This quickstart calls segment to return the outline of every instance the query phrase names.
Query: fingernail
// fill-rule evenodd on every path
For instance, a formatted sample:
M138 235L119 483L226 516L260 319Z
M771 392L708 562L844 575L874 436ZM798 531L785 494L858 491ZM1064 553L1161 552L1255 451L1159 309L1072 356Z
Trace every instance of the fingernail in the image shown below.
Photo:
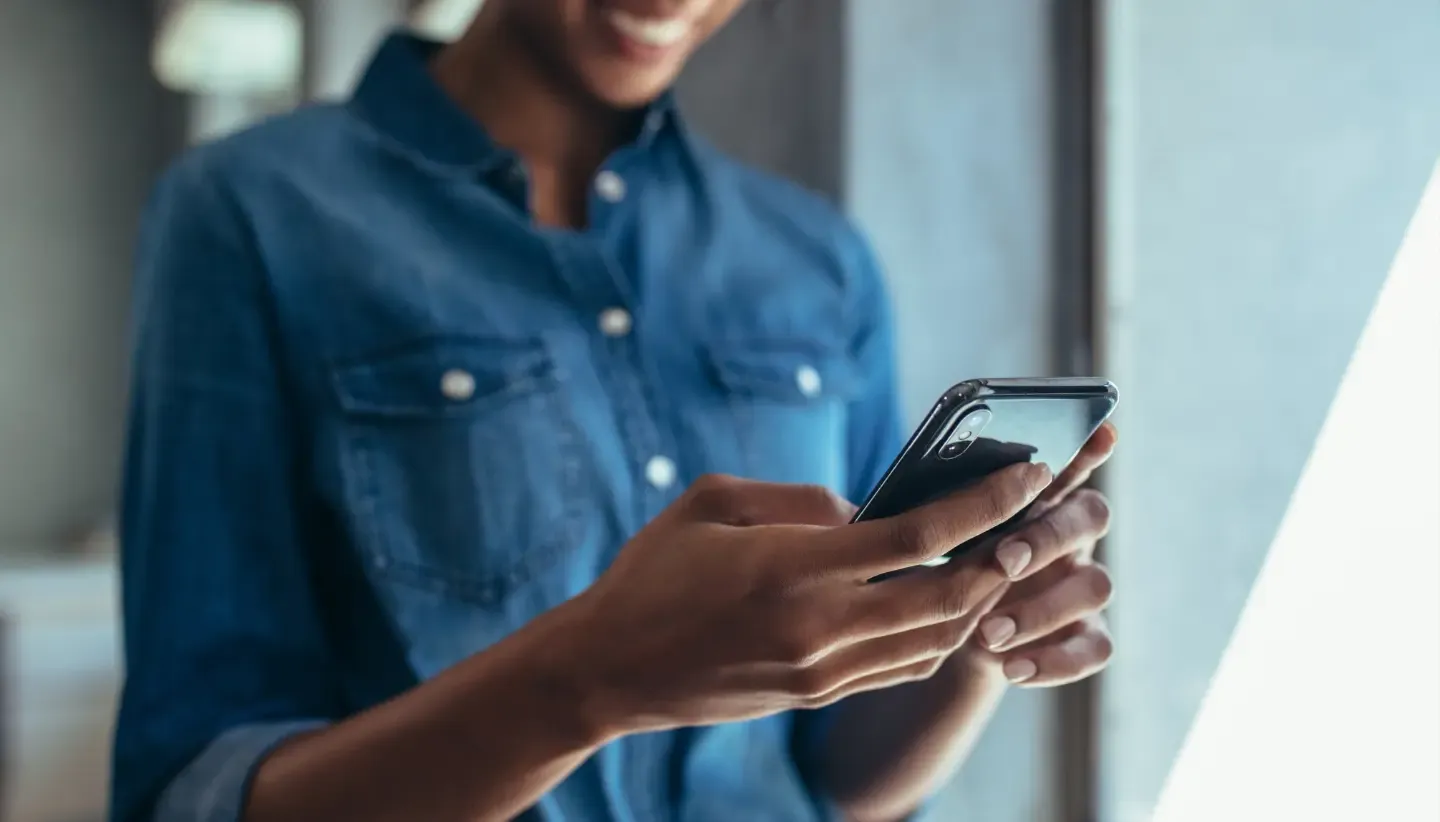
M981 632L987 646L993 650L998 648L1015 635L1017 630L1017 626L1013 618L1000 616L988 619L981 625Z
M1008 680L1013 683L1022 683L1034 677L1038 671L1035 663L1027 659L1008 660L1003 666L1003 673Z
M1036 463L1031 465L1030 470L1030 477L1035 486L1038 486L1037 493L1047 487L1053 479L1053 474L1049 466L1043 463Z
M1017 540L1006 543L997 549L996 554L997 560L1009 578L1014 579L1018 578L1028 566L1032 559L1032 549L1026 542Z

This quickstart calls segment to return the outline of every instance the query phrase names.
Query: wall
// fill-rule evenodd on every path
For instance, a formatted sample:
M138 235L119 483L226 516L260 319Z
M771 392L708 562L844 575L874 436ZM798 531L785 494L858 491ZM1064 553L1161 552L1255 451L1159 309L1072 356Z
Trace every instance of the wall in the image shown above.
M325 99L340 99L347 98L383 36L394 26L400 23L407 4L402 0L305 0L308 46L307 90L310 96Z
M1111 144L1108 152L1111 372L1122 389L1122 444L1110 478L1118 515L1109 550L1120 596L1113 615L1121 655L1105 681L1104 815L1106 821L1146 820L1283 512L1357 337L1440 148L1440 4L1430 0L1114 0L1108 22ZM1326 665L1356 662L1345 652L1314 671L1296 671L1296 688ZM1361 555L1384 546L1355 546Z
M831 0L759 0L750 3L692 59L680 84L679 95L690 122L714 142L744 160L786 176L837 201L843 188L844 106L844 4Z
M170 143L172 112L148 73L149 11L138 0L5 0L0 5L0 195L0 457L0 554L27 546L46 546L79 538L105 518L114 494L123 411L124 345L132 235L144 194Z
M871 237L888 272L898 315L902 388L911 418L920 418L943 389L963 378L1052 374L1052 299L1049 154L1048 3L1043 0L851 0L847 40L846 202ZM1012 693L953 786L946 792L938 818L1007 822L1039 818L1049 788L1052 702L1048 694Z
M150 180L180 136L181 120L175 102L159 90L149 75L150 6L140 0L0 0L0 610L8 624L0 666L6 773L0 775L6 794L0 815L7 822L67 822L100 818L108 769L108 739L118 664L112 577L104 560L43 560L105 522L115 491L124 405L125 345L132 236Z

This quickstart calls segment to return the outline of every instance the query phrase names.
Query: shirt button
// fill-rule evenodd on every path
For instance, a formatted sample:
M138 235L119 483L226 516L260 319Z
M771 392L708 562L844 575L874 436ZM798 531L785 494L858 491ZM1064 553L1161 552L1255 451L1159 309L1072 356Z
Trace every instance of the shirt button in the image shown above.
M626 184L623 178L613 171L603 170L597 174L594 183L597 194L607 202L616 203L624 199L626 192Z
M807 398L813 398L819 395L824 385L820 374L815 368L807 364L801 366L796 370L795 379L797 387L803 396Z
M633 319L631 314L623 308L613 307L605 310L599 315L599 327L606 336L613 337L622 337L628 335L633 326Z
M440 388L442 393L447 399L457 402L463 402L472 398L476 389L475 377L469 372L462 369L452 369L445 372L441 379Z
M654 456L648 462L645 469L646 480L655 488L664 490L673 485L676 479L677 470L674 462L665 456Z

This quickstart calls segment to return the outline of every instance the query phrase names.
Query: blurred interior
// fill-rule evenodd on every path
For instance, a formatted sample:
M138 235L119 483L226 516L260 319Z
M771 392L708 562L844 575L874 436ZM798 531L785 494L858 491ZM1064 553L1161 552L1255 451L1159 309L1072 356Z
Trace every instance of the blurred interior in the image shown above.
M871 235L888 272L899 315L903 392L914 415L947 385L965 377L1100 373L1121 385L1121 450L1104 477L1118 518L1104 551L1121 592L1112 617L1121 656L1098 683L1055 694L1014 694L942 801L943 819L1135 822L1193 818L1161 799L1179 761L1218 666L1237 682L1293 678L1276 700L1307 693L1336 713L1388 701L1401 742L1367 741L1405 761L1355 789L1361 819L1436 819L1440 810L1415 784L1440 771L1440 677L1436 501L1440 500L1435 279L1440 276L1440 205L1416 214L1440 153L1440 4L1421 0L756 0L693 63L681 90L688 116L722 146L837 199ZM343 96L381 34L404 21L438 38L451 37L477 4L467 0L0 0L0 821L89 822L103 818L110 724L120 669L111 522L123 422L130 254L138 212L154 175L179 151L310 99ZM1348 380L1361 378L1357 346L1388 276L1397 292L1408 227L1414 282L1385 322L1412 335L1370 359L1371 388L1408 411L1363 423L1365 438L1401 439L1327 464L1317 447L1327 415ZM1404 576L1410 610L1392 622L1385 646L1405 656L1372 676L1341 680L1326 671L1370 654L1337 638L1343 658L1279 662L1297 636L1399 607L1383 581L1371 595L1314 568L1328 562ZM1261 572L1312 583L1322 612L1270 637L1253 659L1280 667L1269 675L1221 662L1240 624L1263 620L1254 585ZM1212 757L1247 739L1283 762L1289 748L1329 742L1337 781L1362 747L1307 728L1265 726L1265 705L1252 705ZM1305 503L1307 464L1350 479L1379 470L1409 496L1377 498L1381 512ZM1300 533L1302 517L1340 517L1296 545L1309 562L1280 563L1277 534ZM1225 770L1189 766L1194 795L1232 789ZM1385 816L1363 813L1387 790L1415 792ZM1268 614L1298 613L1287 604L1279 576L1269 582ZM1291 799L1260 816L1233 809L1220 818L1290 818ZM1383 542L1351 545L1379 528Z

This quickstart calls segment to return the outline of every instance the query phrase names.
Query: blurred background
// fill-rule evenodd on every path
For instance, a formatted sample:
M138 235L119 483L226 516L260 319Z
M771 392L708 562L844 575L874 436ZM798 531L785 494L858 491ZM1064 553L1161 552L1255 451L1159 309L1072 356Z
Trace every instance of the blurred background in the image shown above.
M1101 373L1121 385L1121 449L1104 478L1118 518L1103 553L1118 582L1112 621L1120 655L1100 681L1052 694L1014 694L942 802L941 818L992 822L1289 819L1440 819L1440 538L1439 192L1420 207L1440 154L1440 2L1421 0L756 0L693 64L681 92L689 116L721 145L836 199L868 230L888 271L899 314L904 392L914 415L959 377ZM402 22L446 38L472 13L475 0L0 0L0 821L85 822L102 819L110 726L120 669L111 524L123 420L130 254L139 207L157 172L180 150L311 98L344 96L381 34Z

